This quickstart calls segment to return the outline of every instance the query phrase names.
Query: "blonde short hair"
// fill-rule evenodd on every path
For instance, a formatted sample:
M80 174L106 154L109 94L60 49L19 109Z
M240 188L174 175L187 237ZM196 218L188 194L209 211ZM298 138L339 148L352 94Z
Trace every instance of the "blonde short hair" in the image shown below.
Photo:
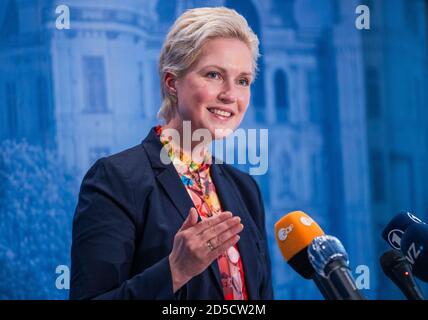
M253 73L255 74L257 70L257 60L259 56L259 41L255 33L252 31L244 17L236 12L235 10L223 7L208 7L206 8L198 8L187 10L177 19L167 35L161 50L159 65L159 73L161 81L161 87L162 103L158 114L158 118L163 119L168 123L175 115L175 106L176 98L172 96L165 86L164 81L165 74L169 72L179 77L183 76L186 72L198 58L201 52L202 47L207 40L215 38L234 38L243 41L251 51L253 59Z

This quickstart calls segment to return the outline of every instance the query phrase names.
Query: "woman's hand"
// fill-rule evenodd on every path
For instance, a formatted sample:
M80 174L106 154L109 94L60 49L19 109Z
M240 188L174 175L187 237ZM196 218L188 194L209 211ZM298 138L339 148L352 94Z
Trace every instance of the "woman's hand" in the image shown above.
M172 252L169 256L169 260L173 283L173 289L174 293L191 279L202 272L216 259L225 251L239 241L239 233L243 230L243 226L240 222L240 217L233 217L231 212L226 211L197 223L198 218L198 214L195 208L191 208L188 216L179 230L175 235Z

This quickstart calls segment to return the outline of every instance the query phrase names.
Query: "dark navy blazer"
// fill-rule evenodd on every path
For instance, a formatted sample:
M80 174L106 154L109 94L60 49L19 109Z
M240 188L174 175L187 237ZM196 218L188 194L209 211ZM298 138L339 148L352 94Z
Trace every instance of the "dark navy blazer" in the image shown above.
M161 143L153 128L142 144L117 154L98 160L87 173L83 179L73 223L71 258L71 276L70 299L224 299L217 261L213 262L205 271L192 279L174 294L168 257L172 249L174 236L187 216L193 203L172 163L165 165L160 161ZM228 165L212 163L211 175L223 208L240 217L244 226L238 245L244 268L246 285L249 299L273 299L270 264L266 240L264 209L259 189L252 177Z

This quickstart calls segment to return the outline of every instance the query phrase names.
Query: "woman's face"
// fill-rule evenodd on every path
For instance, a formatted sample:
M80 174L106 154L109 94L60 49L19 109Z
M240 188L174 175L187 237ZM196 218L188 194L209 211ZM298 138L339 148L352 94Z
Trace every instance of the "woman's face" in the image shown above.
M181 121L190 119L192 130L207 128L215 139L223 138L229 133L237 128L242 120L248 106L250 98L250 85L253 78L252 69L252 53L245 43L239 40L230 38L215 38L207 41L203 46L199 58L187 72L184 76L176 79L175 86L178 102L178 116ZM215 129L227 130L222 133Z

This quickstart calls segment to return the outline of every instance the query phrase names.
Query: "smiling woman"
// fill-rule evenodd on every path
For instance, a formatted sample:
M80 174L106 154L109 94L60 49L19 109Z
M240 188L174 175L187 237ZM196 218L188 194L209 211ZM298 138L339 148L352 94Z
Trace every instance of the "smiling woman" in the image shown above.
M169 71L164 75L166 88L173 95L177 97L176 102L172 107L174 116L165 127L179 129L184 120L192 121L193 129L206 128L217 140L223 136L216 136L216 132L227 129L234 131L239 125L247 109L250 97L250 84L253 78L252 63L252 58L250 50L247 45L240 40L232 38L218 38L209 40L203 45L199 59L189 69L184 76L178 78Z
M207 141L197 145L193 140L186 144L184 140L198 130L204 130L211 138L222 139L238 128L248 107L250 99L250 86L257 70L258 40L243 17L233 10L221 7L190 9L177 19L166 38L160 57L159 67L163 101L158 115L166 122L153 128L142 144L118 154L98 160L83 179L73 225L71 282L70 297L74 299L225 299L230 300L273 299L270 264L266 241L264 209L259 189L253 178L227 164L217 164L207 150ZM170 162L161 161L161 155L165 150Z

